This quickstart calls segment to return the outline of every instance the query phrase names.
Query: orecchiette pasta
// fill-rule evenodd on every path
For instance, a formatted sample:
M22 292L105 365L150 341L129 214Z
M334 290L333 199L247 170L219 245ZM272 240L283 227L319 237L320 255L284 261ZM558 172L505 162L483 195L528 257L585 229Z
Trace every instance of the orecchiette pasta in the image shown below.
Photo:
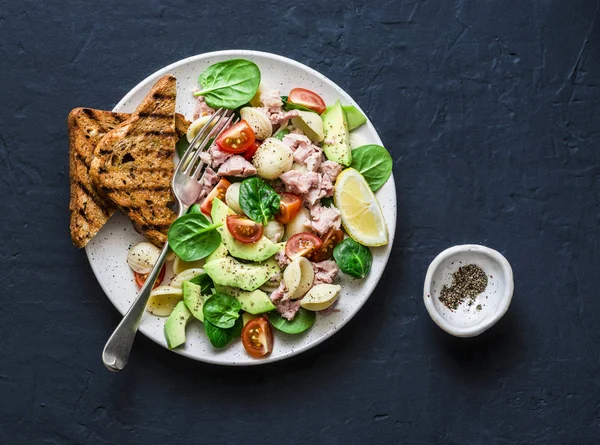
M240 110L240 117L247 122L254 132L257 140L264 140L272 135L272 125L267 115L261 109L250 107L245 107Z
M141 274L145 274L149 273L156 262L160 254L160 250L155 246L148 242L141 242L132 247L129 251L127 257L127 262L130 268L136 272Z
M237 182L238 183L232 183L227 189L225 198L227 206L237 213L243 215L244 213L239 203L239 194L241 183Z
M169 316L178 302L182 300L183 296L181 288L177 288L170 286L160 286L152 290L146 308L152 314L163 317Z
M265 179L276 179L282 174L290 170L293 163L293 154L290 148L282 142L274 138L267 138L259 147L253 158L253 163L259 176Z

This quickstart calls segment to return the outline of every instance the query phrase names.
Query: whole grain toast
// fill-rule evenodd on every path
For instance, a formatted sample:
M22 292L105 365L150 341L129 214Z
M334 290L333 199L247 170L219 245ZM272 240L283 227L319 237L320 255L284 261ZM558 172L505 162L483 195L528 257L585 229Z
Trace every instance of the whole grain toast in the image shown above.
M175 213L168 207L173 201L170 185L174 170L173 159L177 137L175 129L176 78L171 75L166 75L157 81L148 94L130 117L104 136L96 147L90 170L92 181L101 195L107 198L132 220L135 228L154 244L158 246L164 245L168 229L175 218Z
M97 191L91 180L89 171L95 149L98 143L106 134L132 115L125 113L120 113L88 108L74 108L68 116L68 128L70 144L70 181L71 185L70 198L70 230L73 243L76 247L82 248L92 239L108 220L115 211L115 207L109 200L102 197ZM176 114L176 130L179 137L186 133L189 123L182 114Z

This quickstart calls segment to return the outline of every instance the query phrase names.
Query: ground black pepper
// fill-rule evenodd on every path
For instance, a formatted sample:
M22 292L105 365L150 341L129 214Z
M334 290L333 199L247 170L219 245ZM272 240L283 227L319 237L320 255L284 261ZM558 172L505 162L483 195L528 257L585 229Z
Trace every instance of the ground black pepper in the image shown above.
M445 285L441 290L439 299L445 306L452 310L456 310L460 304L469 299L468 305L472 305L475 301L475 298L486 289L488 283L488 279L484 271L479 266L472 264L460 267L453 275L453 281L450 287Z

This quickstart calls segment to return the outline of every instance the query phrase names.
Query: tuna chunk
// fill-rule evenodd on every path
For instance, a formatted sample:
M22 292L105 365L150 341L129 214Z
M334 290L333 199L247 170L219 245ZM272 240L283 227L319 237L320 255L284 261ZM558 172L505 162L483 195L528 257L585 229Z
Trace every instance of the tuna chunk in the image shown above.
M315 274L314 279L313 285L315 286L318 284L329 284L333 282L333 280L339 271L339 269L336 262L332 260L326 260L324 261L315 263L311 263Z
M253 164L252 164L241 156L235 155L226 160L220 167L218 171L218 176L225 176L246 177L254 175L258 172L257 171Z
M293 320L300 307L300 300L291 300L283 300L276 304L276 308L280 315L290 321Z
M297 130L296 131L287 135L283 138L282 142L290 147L294 155L294 161L300 164L306 165L308 171L316 172L321 164L322 160L322 149L318 146L312 143L310 139Z
M284 249L282 249L275 254L275 259L281 269L285 268L290 262L290 260L287 256Z
M297 110L291 110L289 111L281 111L274 113L267 113L271 122L275 126L280 124L294 117L300 116Z
M291 170L279 176L281 180L285 185L287 191L295 194L304 195L312 188L318 186L319 182L319 174L312 172L303 173L296 170Z
M323 235L328 232L332 228L339 229L341 224L341 215L339 211L335 206L327 207L321 206L320 204L316 204L310 209L310 213L312 222L312 229L319 234Z
M195 100L197 100L196 105L194 110L193 119L195 120L203 116L207 115L211 115L215 113L215 110L206 104L204 96L200 96Z
M276 303L287 300L289 299L289 295L286 288L285 284L282 279L279 285L279 286L276 290L271 293L270 298L272 302L276 304Z
M196 202L201 203L219 181L219 178L212 168L207 167L202 177L202 187L199 195Z
M327 160L321 164L320 169L321 173L325 176L327 176L331 183L335 183L337 176L342 172L343 166L335 162Z
M228 159L234 155L222 150L219 147L215 142L209 147L208 152L212 159L212 168L218 168L222 164Z
M282 111L283 103L281 99L279 90L273 89L263 89L259 95L259 99L264 108L267 113L277 113Z

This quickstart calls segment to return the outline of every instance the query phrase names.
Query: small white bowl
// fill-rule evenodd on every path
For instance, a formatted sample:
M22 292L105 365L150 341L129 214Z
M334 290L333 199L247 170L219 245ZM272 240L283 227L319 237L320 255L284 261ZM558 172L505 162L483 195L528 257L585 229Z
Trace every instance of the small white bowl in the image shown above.
M442 329L452 335L459 337L472 337L480 334L495 324L506 312L511 302L514 288L513 273L510 265L504 256L495 250L479 245L458 245L445 250L438 255L429 266L425 279L423 296L425 305L433 321ZM474 264L482 268L488 277L488 284L484 292L478 296L473 304L469 305L468 300L462 303L457 309L453 311L446 307L439 299L440 293L444 285L450 286L453 280L452 275L461 267L470 264Z

